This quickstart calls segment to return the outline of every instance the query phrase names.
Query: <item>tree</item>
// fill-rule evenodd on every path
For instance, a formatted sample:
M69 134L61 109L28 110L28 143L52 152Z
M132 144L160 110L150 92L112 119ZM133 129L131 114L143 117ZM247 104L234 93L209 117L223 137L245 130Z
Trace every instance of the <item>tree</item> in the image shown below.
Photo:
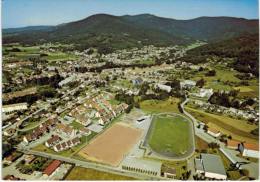
M199 67L198 71L200 71L200 72L204 70L204 68L203 67Z
M209 76L215 76L216 75L216 71L214 70L210 70L204 75Z
M203 79L201 79L196 82L196 86L199 86L197 87L202 88L205 84L206 81L202 78Z

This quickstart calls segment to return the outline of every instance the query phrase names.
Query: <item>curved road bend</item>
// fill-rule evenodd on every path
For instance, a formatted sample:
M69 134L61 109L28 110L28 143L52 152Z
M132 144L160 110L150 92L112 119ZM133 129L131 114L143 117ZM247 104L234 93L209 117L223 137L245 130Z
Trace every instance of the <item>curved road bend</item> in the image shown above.
M193 122L195 130L195 135L202 139L208 143L214 142L219 144L221 152L234 164L235 164L238 162L248 162L248 161L244 159L237 156L238 152L237 151L226 148L225 144L216 139L208 134L204 132L205 131L201 128L199 128L195 127L199 124L199 121L197 120L190 114L186 111L185 112L184 105L189 102L189 98L186 96L185 102L181 103L181 107L183 111L184 114L190 118ZM250 177L255 177L253 178L258 179L259 177L259 168L258 163L253 162L249 162L251 163L243 165L239 168L244 169L246 169L250 171Z
M158 153L151 149L151 148L148 144L144 144L143 146L143 147L147 148L148 150L153 152L153 154L152 156L148 156L146 151L144 155L148 157L156 157L160 159L166 160L173 161L187 160L188 159L194 154L195 150L195 133L194 129L193 122L192 122L188 119L182 115L177 113L166 112L164 113L154 114L158 116L167 114L172 115L177 115L185 118L191 125L190 130L191 128L192 143L192 147L190 151L187 152L189 153L182 155L184 156L176 157L171 157L165 156L159 153ZM149 130L146 134L145 139L146 141L149 134ZM147 145L148 146L144 146L145 145ZM154 118L154 115L153 116Z

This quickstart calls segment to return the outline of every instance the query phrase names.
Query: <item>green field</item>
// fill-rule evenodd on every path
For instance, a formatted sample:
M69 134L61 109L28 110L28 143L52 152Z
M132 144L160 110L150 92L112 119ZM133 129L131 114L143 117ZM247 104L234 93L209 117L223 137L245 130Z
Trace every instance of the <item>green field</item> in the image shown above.
M74 167L65 180L135 180L135 178L125 176L109 173L96 170L92 169L90 169L79 167Z
M140 107L144 112L151 113L171 112L180 113L178 108L178 104L180 101L180 99L178 98L172 97L167 100L163 101L159 100L147 100L143 101L140 103Z
M179 116L175 116L169 115L164 114L164 115L155 116L153 120L152 127L149 132L151 132L148 137L148 143L152 150L160 154L165 155L171 157L184 155L190 149L192 140L190 125L189 121L183 117Z
M75 129L79 129L85 127L83 125L75 121L74 121L69 125L71 126Z
M250 131L257 128L257 125L248 124L247 122L248 121L231 118L227 116L223 115L219 115L211 113L207 113L207 112L201 110L188 107L185 107L186 112L187 111L191 114L197 119L205 123L210 127L214 128L218 130L222 133L225 134L230 135L235 139L242 141L246 141L254 143L258 143L257 137L251 134L250 135Z

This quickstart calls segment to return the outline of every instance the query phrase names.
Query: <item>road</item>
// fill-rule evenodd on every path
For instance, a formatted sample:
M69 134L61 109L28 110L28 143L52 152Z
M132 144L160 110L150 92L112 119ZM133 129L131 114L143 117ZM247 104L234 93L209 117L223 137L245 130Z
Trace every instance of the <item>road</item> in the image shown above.
M60 155L56 155L32 150L20 149L20 151L27 154L31 154L48 158L55 159L66 162L74 164L77 166L87 168L95 169L97 170L120 175L127 176L144 180L166 180L164 179L166 178L157 176L153 177L143 174L139 173L135 173L128 171L123 171L119 168L115 168L107 165L99 164L91 162L83 161L76 159L64 157Z
M189 99L187 96L185 100L182 104L181 102L181 107L183 111L184 114L190 118L193 122L195 131L195 135L202 139L208 143L214 142L219 144L220 148L220 151L234 164L236 164L238 162L248 162L248 161L244 159L237 156L237 155L239 152L234 150L228 149L225 145L225 144L216 139L205 132L202 127L198 128L195 126L199 125L200 122L196 119L184 109L184 106L187 102L188 104ZM249 175L251 177L256 178L254 179L259 179L259 168L258 163L250 162L250 163L242 165L240 168L242 169L246 169L250 172Z

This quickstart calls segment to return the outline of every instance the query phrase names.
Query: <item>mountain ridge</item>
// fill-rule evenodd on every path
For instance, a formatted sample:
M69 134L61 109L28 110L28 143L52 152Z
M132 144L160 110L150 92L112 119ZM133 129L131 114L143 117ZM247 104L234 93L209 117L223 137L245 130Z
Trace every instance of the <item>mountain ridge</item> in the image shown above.
M86 48L91 46L115 49L131 47L136 47L151 44L158 46L179 45L190 43L196 40L200 40L209 42L222 40L234 37L244 33L254 33L258 32L258 20L250 20L242 18L228 17L200 17L188 20L179 20L168 18L160 17L150 14L128 15L118 16L106 14L96 14L80 20L67 23L60 24L56 26L50 26L44 29L19 31L11 30L15 33L6 33L5 28L3 31L3 42L6 43L18 42L26 44L33 44L43 42L56 42L73 43L77 44L82 48Z

